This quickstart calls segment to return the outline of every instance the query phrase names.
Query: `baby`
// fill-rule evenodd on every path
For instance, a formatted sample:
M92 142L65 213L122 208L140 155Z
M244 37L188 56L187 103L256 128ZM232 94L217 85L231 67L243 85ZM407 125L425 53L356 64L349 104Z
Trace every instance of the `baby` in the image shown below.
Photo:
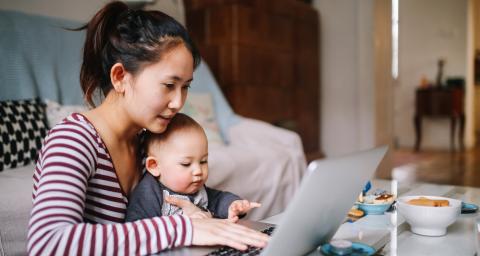
M148 171L131 194L125 220L130 221L158 216L167 216L175 214L185 214L195 218L214 217L227 219L234 221L246 214L249 210L260 206L260 204L243 200L236 195L206 187L205 183L208 177L208 147L207 138L203 129L198 123L185 114L177 113L171 120L165 132L158 134L148 133L145 139L147 154L145 166ZM189 200L200 209L194 213L185 212L174 204L179 199Z

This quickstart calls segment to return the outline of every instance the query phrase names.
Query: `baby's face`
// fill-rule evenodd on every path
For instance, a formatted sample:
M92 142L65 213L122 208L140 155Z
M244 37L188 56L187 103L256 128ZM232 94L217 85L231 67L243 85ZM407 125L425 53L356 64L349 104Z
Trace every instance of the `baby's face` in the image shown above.
M157 162L160 172L160 182L172 190L178 193L191 194L196 193L205 183L208 177L208 145L206 136L203 132L193 129L188 129L179 131L169 137L168 140L160 144L156 144L154 149L150 151L158 158Z

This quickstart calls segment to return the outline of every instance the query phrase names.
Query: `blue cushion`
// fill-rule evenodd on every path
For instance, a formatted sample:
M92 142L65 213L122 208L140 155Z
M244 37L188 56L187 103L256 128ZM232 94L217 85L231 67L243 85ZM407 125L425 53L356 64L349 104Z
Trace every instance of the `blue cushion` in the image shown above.
M211 93L213 98L214 103L214 107L221 133L224 141L228 143L228 129L231 125L236 124L240 120L239 116L235 114L221 91L219 86L209 68L207 64L202 60L201 64L197 68L194 73L194 78L191 84L190 92L207 93Z
M65 104L82 104L83 100L79 80L79 75L82 58L82 51L85 35L84 31L80 32L69 31L63 28L71 28L80 27L80 23L11 11L0 11L0 54L1 58L0 65L0 87L1 91L0 100L13 100L39 97L43 99L47 98Z

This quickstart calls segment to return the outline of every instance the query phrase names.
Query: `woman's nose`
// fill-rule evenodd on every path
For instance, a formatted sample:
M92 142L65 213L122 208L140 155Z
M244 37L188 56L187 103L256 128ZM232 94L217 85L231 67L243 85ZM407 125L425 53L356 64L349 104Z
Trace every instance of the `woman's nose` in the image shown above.
M174 92L174 94L171 99L168 106L171 109L178 110L182 107L184 98L182 92L177 90L177 91Z

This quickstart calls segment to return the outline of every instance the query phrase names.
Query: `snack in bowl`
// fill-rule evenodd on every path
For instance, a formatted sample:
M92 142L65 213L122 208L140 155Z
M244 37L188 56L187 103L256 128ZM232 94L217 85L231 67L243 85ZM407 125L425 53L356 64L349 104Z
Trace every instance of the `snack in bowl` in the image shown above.
M421 198L413 199L409 200L407 203L414 205L422 206L441 207L445 207L450 205L448 200L439 200L431 199L424 197L419 197Z
M379 215L384 214L386 210L388 210L394 201L394 195L388 193L384 190L378 189L372 194L363 195L363 193L361 193L358 198L358 202L355 205L367 215Z
M407 196L397 199L397 208L399 213L404 217L406 221L411 227L411 231L416 234L428 236L444 236L447 232L447 227L454 223L460 214L461 210L461 201L459 200L444 197L432 196ZM444 202L448 200L448 205ZM435 206L436 203L439 206ZM424 200L426 199L431 201Z

